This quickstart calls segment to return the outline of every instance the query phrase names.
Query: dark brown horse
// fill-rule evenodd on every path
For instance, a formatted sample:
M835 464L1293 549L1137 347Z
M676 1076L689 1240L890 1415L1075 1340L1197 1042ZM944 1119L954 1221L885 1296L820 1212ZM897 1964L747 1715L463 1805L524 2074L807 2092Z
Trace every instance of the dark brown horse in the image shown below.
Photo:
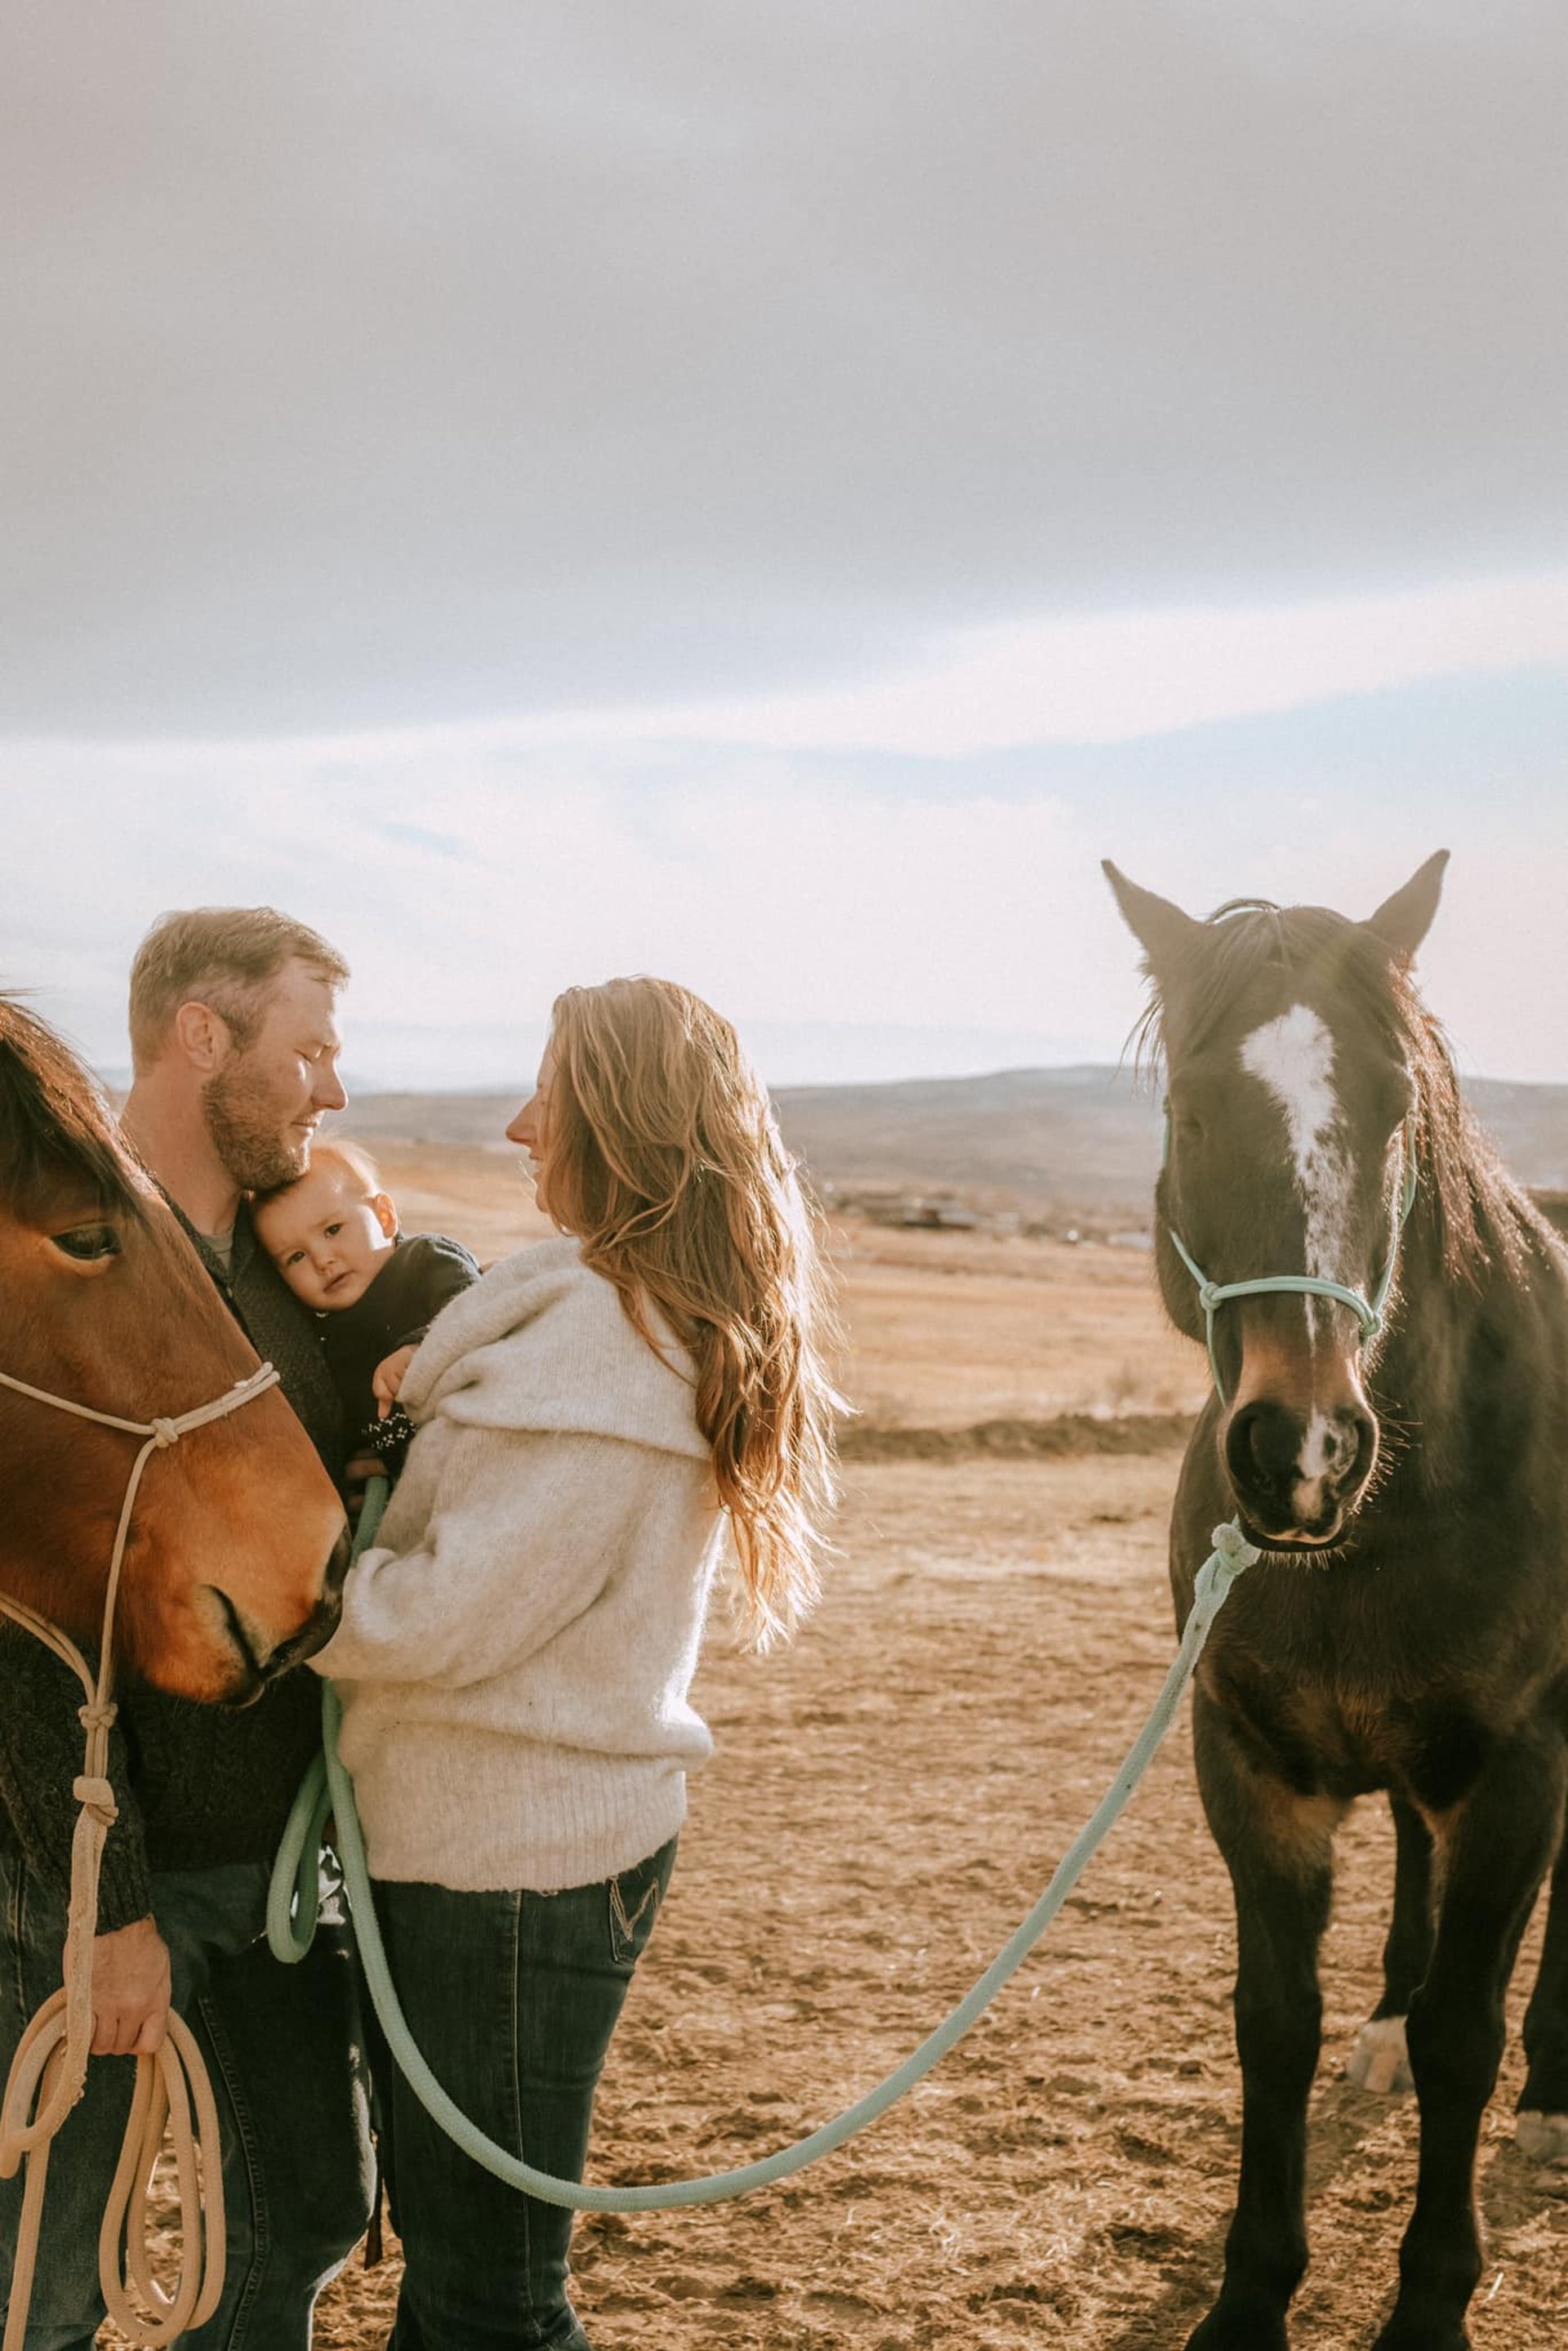
M51 1030L12 1000L0 998L0 1372L74 1403L140 1423L177 1416L215 1399L257 1368L257 1359L160 1194L129 1155L94 1085ZM237 1699L325 1639L335 1620L344 1560L343 1507L299 1422L275 1388L151 1457L137 1499L117 1613L116 1652L123 1665L173 1693L205 1699ZM0 1589L53 1622L80 1645L97 1646L116 1526L139 1440L0 1386Z
M1459 2351L1482 2259L1473 2187L1478 2132L1503 2050L1503 1998L1525 1923L1563 1840L1568 1709L1568 1257L1467 1117L1443 1043L1407 972L1437 908L1445 859L1438 856L1364 924L1319 909L1236 904L1201 923L1106 869L1154 985L1150 1026L1167 1068L1170 1142L1157 1193L1157 1261L1165 1304L1179 1329L1202 1340L1209 1307L1217 1385L1188 1451L1172 1521L1171 1573L1181 1619L1215 1524L1234 1516L1264 1556L1241 1578L1210 1639L1194 1689L1194 1741L1204 1809L1234 1882L1238 1933L1235 2018L1245 2097L1241 2177L1221 2291L1189 2351L1282 2351L1287 2307L1304 2267L1304 2118L1320 2043L1319 1942L1329 1913L1333 1831L1356 1796L1387 1790L1397 1826L1397 1880L1383 1999L1358 2060L1361 2078L1388 2077L1406 2044L1421 2118L1418 2189L1378 2351ZM1530 2153L1568 2153L1568 1860L1558 1858L1542 1973L1527 2015L1521 2140ZM1214 1298L1211 1287L1299 1274L1341 1290Z

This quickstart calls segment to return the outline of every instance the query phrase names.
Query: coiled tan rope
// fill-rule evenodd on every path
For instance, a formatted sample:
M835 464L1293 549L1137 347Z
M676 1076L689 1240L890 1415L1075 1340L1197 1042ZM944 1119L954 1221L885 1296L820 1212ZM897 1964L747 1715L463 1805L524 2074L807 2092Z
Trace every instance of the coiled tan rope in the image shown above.
M63 1984L31 2021L16 2054L0 2108L0 2179L28 2166L2 2351L24 2351L51 2143L85 2089L92 2034L92 1971L102 1853L118 1812L108 1773L109 1735L118 1713L112 1696L114 1617L122 1563L141 1476L151 1456L194 1429L227 1416L278 1383L276 1370L265 1364L218 1399L177 1417L135 1422L97 1411L0 1372L0 1384L56 1409L143 1437L128 1481L109 1569L98 1675L59 1628L23 1604L0 1594L0 1611L32 1633L78 1674L87 1700L78 1712L86 1736L84 1768L72 1788L80 1809L74 1832ZM216 2105L199 2048L186 2022L171 2010L165 2041L154 2055L139 2055L132 2106L99 2237L99 2283L111 2321L143 2351L163 2351L187 2325L200 2325L215 2308L224 2281L224 2217ZM148 2189L167 2125L173 2142L181 2222L182 2264L176 2293L168 2296L151 2274Z

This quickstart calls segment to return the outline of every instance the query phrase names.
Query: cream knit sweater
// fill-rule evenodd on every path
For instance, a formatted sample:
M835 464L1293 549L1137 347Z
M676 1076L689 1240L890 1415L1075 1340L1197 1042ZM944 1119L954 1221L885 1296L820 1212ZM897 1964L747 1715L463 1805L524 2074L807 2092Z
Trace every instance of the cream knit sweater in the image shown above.
M400 1397L419 1428L373 1548L350 1571L339 1630L312 1662L338 1684L345 1708L340 1751L355 1780L374 1875L465 1889L555 1889L603 1880L649 1855L678 1831L685 1813L685 1774L711 1752L709 1732L688 1702L710 1586L725 1537L707 1447L695 1424L688 1360L668 1341L673 1370L630 1327L613 1286L583 1265L575 1241L533 1246L501 1263L440 1312L409 1371Z

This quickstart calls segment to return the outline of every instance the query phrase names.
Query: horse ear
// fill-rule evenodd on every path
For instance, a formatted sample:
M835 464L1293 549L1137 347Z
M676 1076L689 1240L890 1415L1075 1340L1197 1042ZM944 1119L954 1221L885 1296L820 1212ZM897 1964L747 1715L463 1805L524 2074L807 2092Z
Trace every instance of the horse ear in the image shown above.
M1109 859L1102 861L1102 867L1125 921L1144 947L1151 971L1158 971L1183 953L1204 926L1171 902L1144 889L1128 880Z
M1443 849L1428 860L1404 886L1387 898L1364 925L1392 950L1400 964L1410 964L1424 939L1437 913L1449 852Z

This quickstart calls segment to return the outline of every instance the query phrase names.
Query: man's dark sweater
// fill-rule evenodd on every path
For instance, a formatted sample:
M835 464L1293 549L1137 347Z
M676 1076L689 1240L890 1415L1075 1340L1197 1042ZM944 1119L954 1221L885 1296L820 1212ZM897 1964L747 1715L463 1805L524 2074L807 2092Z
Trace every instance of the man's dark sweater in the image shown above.
M319 1684L302 1667L270 1686L254 1705L236 1710L198 1705L127 1684L119 1690L119 1718L110 1740L110 1772L120 1815L107 1839L100 1891L99 1932L109 1932L144 1917L151 1909L151 1873L269 1859L319 1733ZM74 1675L30 1635L7 1623L0 1635L0 1849L21 1854L29 1870L64 1900L68 1887L70 1844L78 1811L70 1789L81 1768L80 1689ZM323 1356L316 1320L287 1288L257 1242L243 1205L237 1217L230 1271L193 1232L203 1262L263 1358L276 1366L284 1391L336 1482L340 1482L346 1454L345 1418Z

